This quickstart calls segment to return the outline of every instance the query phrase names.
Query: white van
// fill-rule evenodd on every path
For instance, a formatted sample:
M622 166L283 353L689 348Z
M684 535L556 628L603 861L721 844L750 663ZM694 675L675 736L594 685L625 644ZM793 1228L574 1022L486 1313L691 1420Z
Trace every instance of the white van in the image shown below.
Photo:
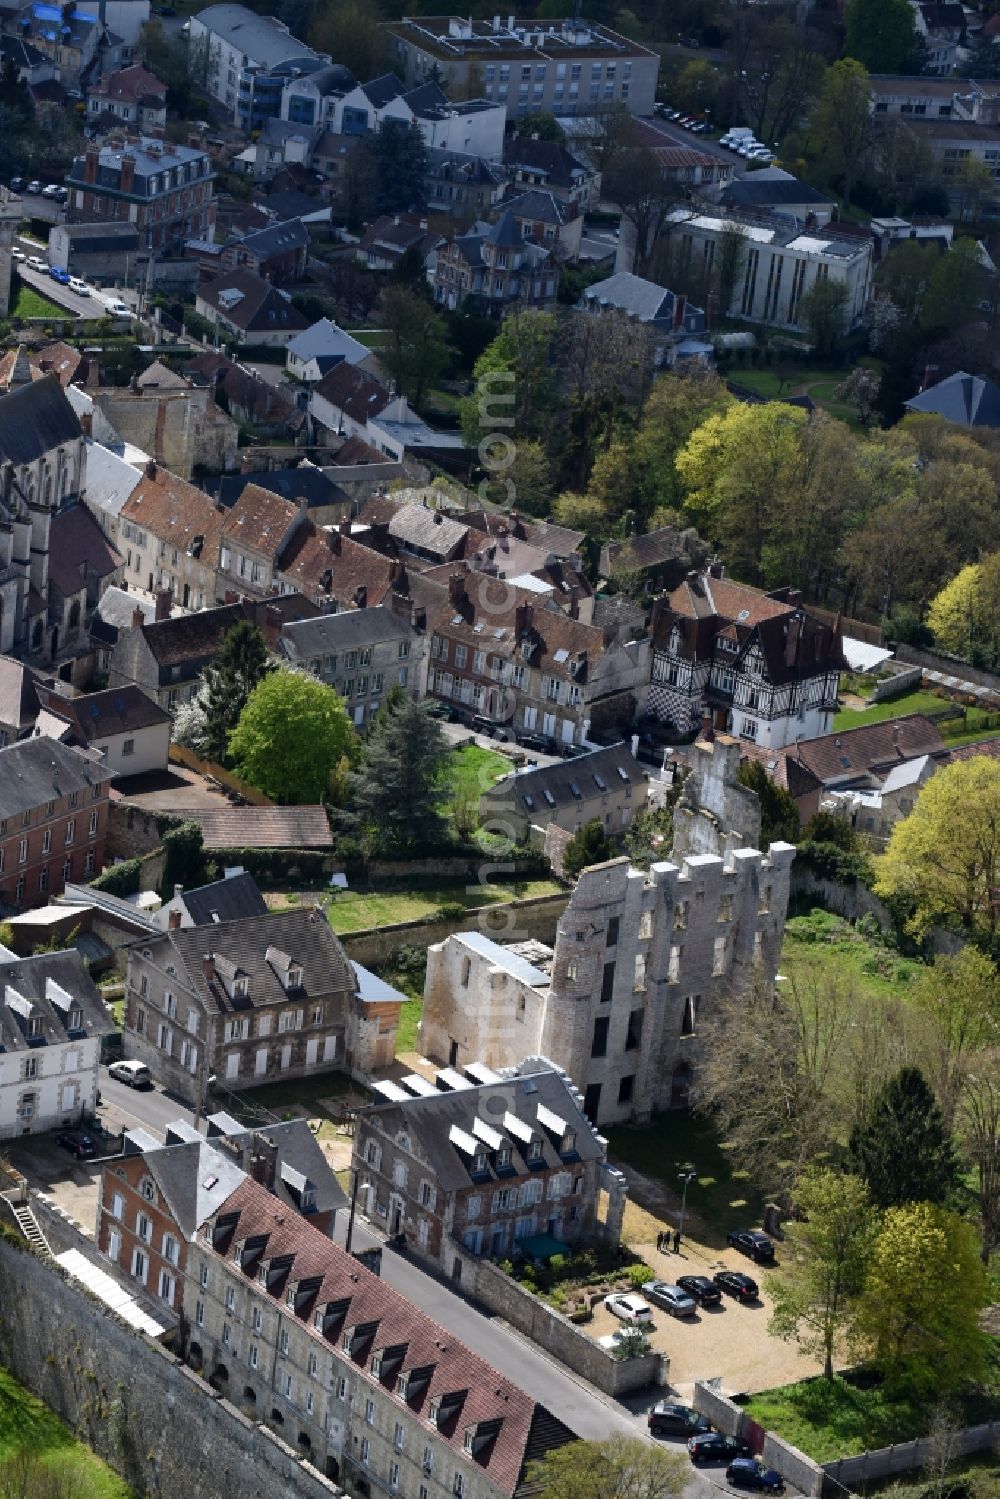
M754 140L754 133L749 127L731 127L720 139L720 144L727 147L734 147Z
M106 312L109 316L122 317L129 317L133 316L132 309L119 299L115 298L103 299Z
M108 1070L111 1077L136 1089L152 1088L152 1077L148 1067L136 1059L127 1059L111 1063Z

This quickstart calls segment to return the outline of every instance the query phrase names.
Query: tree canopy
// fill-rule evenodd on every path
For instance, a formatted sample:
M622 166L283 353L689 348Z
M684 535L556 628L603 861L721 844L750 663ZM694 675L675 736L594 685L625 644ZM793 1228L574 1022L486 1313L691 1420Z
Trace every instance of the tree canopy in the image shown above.
M204 739L205 751L211 760L221 763L226 757L230 735L235 728L248 698L259 681L274 669L275 663L269 660L266 642L258 626L249 620L243 620L227 632L217 659L205 671L204 720Z
M874 1204L882 1208L915 1202L944 1203L956 1185L957 1170L950 1137L936 1098L919 1069L905 1066L883 1086L871 1105L867 1118L856 1126L850 1137L850 1153L855 1168L867 1187Z
M331 688L302 673L280 669L266 675L251 692L229 741L229 751L238 775L279 803L299 804L321 802L329 793L332 776L354 749L355 734L341 697Z
M737 775L739 783L756 793L761 805L761 843L763 847L777 841L796 842L800 836L800 816L794 800L786 789L780 787L769 777L765 768L759 761L748 760L741 762Z
M690 1467L681 1457L640 1439L615 1436L601 1441L579 1441L551 1450L542 1460L529 1464L527 1476L529 1485L536 1486L546 1499L674 1499L681 1495L690 1478Z
M563 871L570 878L575 879L585 867L604 862L614 856L614 846L607 836L599 819L593 819L580 827L568 844L563 859Z
M447 839L447 823L441 804L448 747L439 722L429 713L429 704L417 703L401 689L393 688L369 728L358 770L347 777L347 812L339 820L360 833L369 851L398 856L410 852L440 847Z
M906 0L847 0L844 8L845 46L847 54L874 73L908 74L920 71L921 51L912 8Z

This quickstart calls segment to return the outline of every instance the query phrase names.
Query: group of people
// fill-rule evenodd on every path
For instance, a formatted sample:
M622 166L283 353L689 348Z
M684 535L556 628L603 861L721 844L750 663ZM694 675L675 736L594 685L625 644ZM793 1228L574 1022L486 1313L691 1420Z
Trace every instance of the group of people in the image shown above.
M681 1235L679 1230L670 1231L666 1230L658 1232L656 1246L658 1252L668 1252L672 1249L674 1253L680 1253Z

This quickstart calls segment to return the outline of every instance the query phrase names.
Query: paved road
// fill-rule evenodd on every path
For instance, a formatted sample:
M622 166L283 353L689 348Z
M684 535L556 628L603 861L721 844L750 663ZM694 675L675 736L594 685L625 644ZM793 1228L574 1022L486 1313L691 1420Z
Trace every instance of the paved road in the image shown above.
M91 319L103 317L105 309L95 297L81 297L69 288L54 281L48 274L31 269L23 262L16 267L23 282L51 301L63 308L72 316ZM28 254L39 255L38 247L25 242L22 246Z
M21 193L20 196L24 205L24 217L36 219L51 224L56 224L64 222L66 214L65 206L57 200L46 198L40 195L34 194Z

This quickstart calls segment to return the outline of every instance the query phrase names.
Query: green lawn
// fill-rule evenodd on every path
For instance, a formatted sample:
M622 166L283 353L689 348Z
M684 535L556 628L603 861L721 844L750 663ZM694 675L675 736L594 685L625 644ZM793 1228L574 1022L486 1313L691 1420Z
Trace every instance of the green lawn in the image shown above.
M73 314L49 300L19 278L14 278L12 284L12 298L9 315L27 318L43 317L48 318L72 318Z
M376 350L384 343L386 336L384 330L362 329L364 330L350 329L350 336L371 350Z
M514 768L510 757L470 744L450 751L447 763L447 791L444 799L451 805L460 805L466 801L477 803L481 795L489 790L496 781Z
M850 367L839 369L826 369L790 358L765 367L742 366L734 362L728 369L728 378L761 396L773 399L807 392L818 406L831 415L853 426L860 426L856 408L838 400L835 393L836 389L849 375ZM877 369L881 368L878 359L864 358L860 362L863 366Z
M792 1443L820 1463L925 1435L933 1413L928 1403L903 1399L890 1400L881 1387L837 1377L832 1381L817 1378L753 1395L746 1408L753 1419ZM962 1420L971 1424L997 1418L1000 1406L996 1398L981 1394L969 1396L963 1403Z
M923 965L867 940L848 922L833 914L816 909L810 915L789 919L778 970L789 979L804 978L816 968L842 980L850 977L855 981L862 1003L866 994L903 999L910 985L923 970Z
M461 881L444 881L398 890L349 890L335 895L327 908L331 927L338 935L431 917L443 905L459 904L468 909L486 905L507 903L512 900L559 893L561 888L555 881L543 879L527 879L483 885Z
M412 1052L417 1050L417 1033L422 1011L422 1000L415 998L406 1001L401 1007L395 1046L397 1056L404 1052Z
M610 1159L621 1162L659 1182L669 1191L679 1193L678 1172L689 1164L698 1171L698 1181L689 1188L687 1208L698 1223L697 1238L710 1245L721 1245L730 1229L762 1221L763 1195L744 1172L735 1169L709 1119L680 1109L656 1116L649 1126L613 1126L607 1129Z
M834 719L834 731L853 728L866 724L878 722L915 713L939 712L948 705L944 700L930 692L917 689L887 701L878 703L864 709L842 709Z
M55 1469L61 1479L66 1474L65 1492L73 1492L75 1499L129 1499L130 1491L125 1483L84 1445L76 1440L60 1419L42 1402L34 1397L5 1370L0 1367L0 1466L25 1448L36 1454L43 1465ZM0 1490L5 1487L0 1474Z

